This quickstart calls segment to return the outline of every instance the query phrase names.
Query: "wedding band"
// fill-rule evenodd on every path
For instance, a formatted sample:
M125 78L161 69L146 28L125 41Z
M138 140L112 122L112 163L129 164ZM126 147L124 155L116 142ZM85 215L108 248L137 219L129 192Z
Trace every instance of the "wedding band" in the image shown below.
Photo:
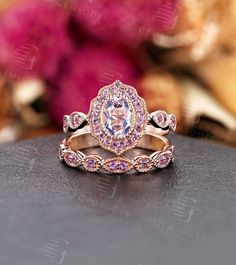
M65 162L68 165L72 167L83 167L87 170L91 172L95 172L103 169L109 172L114 173L124 173L134 169L139 172L143 173L149 171L153 168L163 168L167 166L173 159L173 155L174 147L166 137L154 134L151 127L149 132L148 128L145 135L141 138L136 147L151 151L155 151L150 155L136 155L132 160L126 157L116 156L105 158L95 153L95 154L86 155L83 150L96 148L100 146L99 142L92 136L88 127L85 128L76 133L69 136L63 140L59 147L59 156L60 160Z

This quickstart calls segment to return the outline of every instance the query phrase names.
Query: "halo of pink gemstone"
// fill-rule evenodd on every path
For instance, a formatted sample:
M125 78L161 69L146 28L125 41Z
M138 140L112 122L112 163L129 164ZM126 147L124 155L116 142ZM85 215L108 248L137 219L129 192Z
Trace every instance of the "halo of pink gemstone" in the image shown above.
M92 135L97 138L101 146L106 149L117 154L121 154L127 150L132 148L137 144L139 139L144 135L146 126L148 121L148 114L144 100L140 97L138 95L136 91L133 87L126 85L117 80L112 84L103 88L99 91L98 95L91 103L88 115L88 119L90 126Z

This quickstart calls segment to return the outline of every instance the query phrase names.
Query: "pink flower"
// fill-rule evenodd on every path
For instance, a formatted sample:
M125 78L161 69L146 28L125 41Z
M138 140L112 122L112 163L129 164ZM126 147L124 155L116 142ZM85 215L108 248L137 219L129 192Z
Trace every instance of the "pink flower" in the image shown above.
M51 76L56 72L58 63L62 57L70 51L70 42L67 35L67 26L68 18L65 12L57 5L51 1L43 0L24 0L13 6L4 13L0 18L0 65L4 67L8 73L19 78L26 75Z
M61 125L64 114L69 114L74 111L80 111L88 113L90 101L96 96L99 89L105 85L109 84L118 79L125 83L132 85L134 85L138 76L138 71L132 62L120 51L114 48L103 46L100 47L89 44L74 53L74 54L65 65L65 68L60 77L56 81L53 87L49 88L48 99L48 108L52 118L56 124Z
M176 18L179 0L134 0L130 1L122 0L94 0L90 1L84 0L71 0L74 5L75 12L77 19L83 26L83 27L96 36L104 40L115 41L131 45L135 45L144 40L150 39L153 33L158 32L167 32L171 30L174 25Z

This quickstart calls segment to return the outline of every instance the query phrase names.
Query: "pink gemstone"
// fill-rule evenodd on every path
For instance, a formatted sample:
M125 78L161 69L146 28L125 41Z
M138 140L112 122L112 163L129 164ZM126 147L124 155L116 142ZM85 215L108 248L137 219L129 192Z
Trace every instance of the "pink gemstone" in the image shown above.
M72 113L71 116L71 127L74 129L78 127L82 124L83 120L83 119L80 115L79 113Z
M136 131L140 133L141 131L142 133L142 128L139 124L136 129Z
M144 168L145 169L149 167L149 163L150 161L146 159L142 159L140 162L141 169L142 168Z
M111 140L109 138L105 138L104 142L108 147L111 143Z
M99 136L101 140L105 140L105 135L102 131Z
M115 160L114 162L113 160L109 162L108 165L109 170L114 171L115 171L116 167L116 165Z
M107 171L115 173L123 173L128 171L132 168L132 164L129 160L118 158L120 159L112 158L114 159L109 159L104 163L104 167Z
M91 156L87 156L84 160L84 165L85 169L91 172L93 172L98 171L101 167L101 158L96 155L89 155Z
M97 134L99 134L101 130L100 127L96 125L94 129Z
M131 136L131 140L134 141L137 139L138 139L138 137L136 133L133 133Z
M117 149L118 145L117 141L113 141L111 144L111 145L113 149Z
M169 145L165 147L164 150L165 151L170 151L172 154L173 156L174 150L174 146L173 145Z
M91 159L87 160L87 166L91 169L97 168L96 167L96 161L94 159Z
M66 151L64 154L64 159L66 163L67 164L72 167L76 167L81 165L81 158L77 156L77 154L75 152L71 151Z
M155 163L155 165L159 168L163 168L167 166L170 162L172 158L172 154L169 152L167 151L165 152L166 151L162 152Z
M133 142L130 138L127 142L128 147L129 146L132 146L133 144Z
M92 121L94 125L95 123L96 125L99 123L99 119L96 117L94 117Z
M164 111L157 111L153 118L157 125L161 127L162 128L164 128L168 126L168 122L169 122L167 113Z

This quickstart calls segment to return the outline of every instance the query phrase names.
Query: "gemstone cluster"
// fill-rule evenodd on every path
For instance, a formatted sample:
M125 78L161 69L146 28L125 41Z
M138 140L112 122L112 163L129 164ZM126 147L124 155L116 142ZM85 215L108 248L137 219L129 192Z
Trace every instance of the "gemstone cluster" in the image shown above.
M101 89L96 98L91 103L87 119L90 125L92 135L97 138L101 146L106 149L117 154L121 154L127 150L133 148L138 142L140 138L144 135L146 126L148 122L148 114L144 100L139 96L134 88L124 84L119 81L115 81L114 83Z

